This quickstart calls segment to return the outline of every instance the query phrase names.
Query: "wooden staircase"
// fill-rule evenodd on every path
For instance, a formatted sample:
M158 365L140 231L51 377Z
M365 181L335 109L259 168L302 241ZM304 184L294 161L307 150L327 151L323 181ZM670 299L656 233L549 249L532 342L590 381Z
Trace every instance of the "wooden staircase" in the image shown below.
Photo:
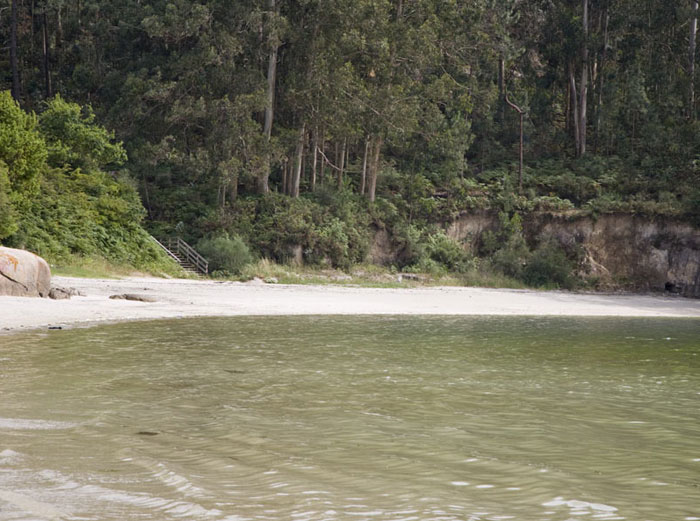
M167 246L153 237L150 238L182 267L183 271L192 276L199 278L203 275L208 274L209 264L207 260L203 257L192 247L179 237L167 239Z

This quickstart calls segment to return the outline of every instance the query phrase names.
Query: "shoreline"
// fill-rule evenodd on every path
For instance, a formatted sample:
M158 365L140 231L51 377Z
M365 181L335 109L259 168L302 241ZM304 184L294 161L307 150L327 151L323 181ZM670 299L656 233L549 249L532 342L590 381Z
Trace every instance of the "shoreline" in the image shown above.
M366 288L352 286L268 284L264 283L135 277L120 279L88 279L58 276L53 278L53 285L76 288L86 295L64 300L21 297L0 297L0 335L55 327L68 328L126 321L225 316L315 315L451 315L632 317L700 318L700 300L672 296L628 295L614 295L549 291L498 289L466 287ZM112 295L127 293L137 294L153 298L155 303L108 299Z

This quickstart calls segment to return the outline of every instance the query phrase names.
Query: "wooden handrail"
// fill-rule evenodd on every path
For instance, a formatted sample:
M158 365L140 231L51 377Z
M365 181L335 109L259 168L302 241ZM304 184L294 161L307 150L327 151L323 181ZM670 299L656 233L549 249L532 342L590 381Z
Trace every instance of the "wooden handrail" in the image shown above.
M169 249L184 257L189 262L197 268L197 270L205 274L208 274L208 261L193 248L179 237L174 238L169 238L168 243Z
M179 259L172 252L153 236L150 236L151 240L153 240L162 250L166 252L166 254L174 260L179 263Z

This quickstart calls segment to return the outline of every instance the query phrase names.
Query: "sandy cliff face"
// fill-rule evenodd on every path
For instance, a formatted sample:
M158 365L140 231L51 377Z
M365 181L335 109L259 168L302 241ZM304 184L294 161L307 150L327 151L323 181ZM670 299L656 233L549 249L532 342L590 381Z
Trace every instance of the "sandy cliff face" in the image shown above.
M523 229L529 243L534 246L545 238L554 238L568 250L578 252L581 274L585 277L598 279L603 284L621 284L643 290L666 290L690 297L700 298L700 229L682 221L668 218L655 218L622 214L604 215L599 217L543 214L530 214L523 220ZM449 226L448 234L454 238L475 245L484 231L497 228L497 217L491 214L463 215Z

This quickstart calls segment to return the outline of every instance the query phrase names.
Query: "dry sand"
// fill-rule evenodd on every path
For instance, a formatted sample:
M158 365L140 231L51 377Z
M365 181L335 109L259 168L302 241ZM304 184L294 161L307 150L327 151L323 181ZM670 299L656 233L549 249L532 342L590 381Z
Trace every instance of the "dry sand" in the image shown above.
M0 297L0 333L56 326L68 327L115 321L204 316L275 315L385 314L392 315L530 315L573 316L682 317L700 318L700 300L661 296L584 294L567 292L445 287L433 288L378 289L327 285L323 286L286 285L148 278L92 279L53 277L53 285L76 288L86 295L65 300L13 297ZM157 302L141 302L109 299L110 295L132 293L155 298Z

